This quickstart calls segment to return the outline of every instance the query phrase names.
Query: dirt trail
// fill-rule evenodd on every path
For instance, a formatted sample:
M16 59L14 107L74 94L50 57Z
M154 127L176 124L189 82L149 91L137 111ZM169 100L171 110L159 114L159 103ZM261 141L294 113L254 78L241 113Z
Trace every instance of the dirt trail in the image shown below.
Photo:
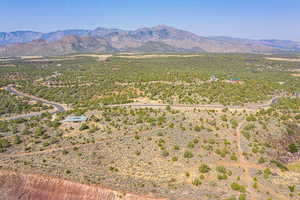
M240 162L240 167L242 167L244 171L242 177L241 177L244 182L247 183L247 187L250 193L250 199L255 200L257 200L257 193L254 191L251 182L252 184L252 178L250 174L248 166L245 164L243 163L247 163L247 162L243 154L243 150L241 144L241 129L244 123L245 122L240 122L236 130L236 137L238 149L238 155Z
M21 92L14 88L13 86L9 85L10 86L3 87L3 89L9 92L18 96L25 97L33 100L36 101L43 102L41 103L47 104L54 107L54 109L50 111L45 111L33 113L23 114L17 116L0 119L3 120L14 120L22 118L29 118L39 116L43 114L44 113L48 112L51 114L56 114L70 109L65 105L54 102L49 101L32 95Z
M242 177L241 177L244 182L247 183L248 187L247 187L249 191L251 196L249 197L253 200L257 200L258 198L257 192L253 189L252 185L253 179L249 171L250 168L259 169L261 170L266 169L262 166L251 163L249 163L243 154L242 144L241 137L241 131L243 124L244 126L245 121L241 121L243 122L240 122L236 130L236 139L238 147L238 155L240 162L235 165L238 167L242 167L244 171ZM283 195L279 194L276 192L271 188L265 184L260 184L262 183L257 182L257 185L262 189L269 192L273 197L276 197L276 199L283 200L289 200Z
M142 104L134 104L136 103L125 104L109 105L112 107L141 107L158 108L170 106L175 109L182 109L186 110L193 109L205 109L203 110L212 109L224 109L226 108L232 111L244 111L242 110L251 111L256 111L263 108L267 108L273 104L277 101L278 97L273 97L273 98L264 104L260 104L253 106L232 106L216 105L212 105L208 104L208 105L203 104L195 105L176 105L152 103ZM55 109L55 111L49 113L54 114L61 112L63 112L71 109L66 105L53 102L28 94L24 93L18 90L11 86L7 86L2 89L4 89L16 95L26 97L36 101L39 101L45 104L52 105ZM42 115L44 112L41 112L37 113L31 113L23 115L20 115L13 117L5 119L0 119L1 120L13 120L21 118L30 118L36 116Z

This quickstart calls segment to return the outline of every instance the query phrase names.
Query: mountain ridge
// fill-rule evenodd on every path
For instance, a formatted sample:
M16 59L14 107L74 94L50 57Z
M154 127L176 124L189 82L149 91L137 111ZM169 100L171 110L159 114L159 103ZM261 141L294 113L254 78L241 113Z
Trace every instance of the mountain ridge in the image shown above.
M220 36L208 37L200 36L191 32L164 25L159 25L154 27L145 27L134 30L125 30L114 28L107 28L99 27L93 30L77 29L60 30L52 32L46 33L31 31L0 32L0 56L40 55L44 56L61 55L73 53L92 53L135 52L145 52L149 53L154 52L158 53L187 52L205 52L228 53L270 53L284 51L295 51L300 52L300 42L288 40L265 39L259 40L236 38L224 36Z

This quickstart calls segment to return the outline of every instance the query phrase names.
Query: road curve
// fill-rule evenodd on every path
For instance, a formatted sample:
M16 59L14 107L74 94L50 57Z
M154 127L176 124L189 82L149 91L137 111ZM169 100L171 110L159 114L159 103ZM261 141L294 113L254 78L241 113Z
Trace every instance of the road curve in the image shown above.
M241 109L250 110L256 110L266 108L276 103L279 97L274 97L266 103L264 104L255 105L249 106L231 106L217 105L205 104L191 105L177 104L173 105L169 104L138 104L134 103L124 104L109 105L107 106L114 107L165 107L170 106L173 108L193 108L214 109L222 109L243 110ZM65 110L65 108L61 105L57 103L49 101L27 94L21 92L17 90L12 86L7 86L3 88L3 89L18 96L21 96L29 98L33 100L42 102L42 103L50 105L54 107L55 111L48 112L51 114L55 114L66 111ZM28 113L30 114L18 115L19 116L9 118L9 120L13 120L21 118L29 118L42 115L42 113Z
M53 111L48 112L51 114L55 114L63 112L66 110L63 106L57 103L45 100L28 94L23 93L17 90L12 86L5 86L7 87L3 87L3 89L9 92L18 96L20 96L32 99L32 100L39 101L39 102L53 106L56 109ZM22 118L29 118L39 116L43 114L45 112L40 112L36 113L30 113L7 118L9 120L14 120Z

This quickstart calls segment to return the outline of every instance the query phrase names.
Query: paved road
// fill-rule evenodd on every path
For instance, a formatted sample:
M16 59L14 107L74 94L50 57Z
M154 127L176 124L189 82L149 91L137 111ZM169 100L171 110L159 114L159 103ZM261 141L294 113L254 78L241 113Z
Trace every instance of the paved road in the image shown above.
M14 94L18 96L26 97L36 101L42 102L42 103L50 105L54 107L56 109L53 111L48 112L51 114L55 114L66 111L65 110L65 108L61 105L57 103L48 101L34 96L23 93L18 91L14 88L11 86L7 86L2 89L4 89L9 92ZM29 118L42 115L45 112L39 112L37 113L32 113L20 115L14 117L6 118L9 120L14 120L22 118Z

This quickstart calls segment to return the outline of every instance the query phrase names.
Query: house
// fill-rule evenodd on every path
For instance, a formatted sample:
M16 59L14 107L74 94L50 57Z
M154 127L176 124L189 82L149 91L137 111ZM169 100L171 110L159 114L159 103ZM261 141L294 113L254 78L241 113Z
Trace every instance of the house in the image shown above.
M240 83L242 81L238 78L231 78L229 81L229 82L234 83Z
M63 122L86 122L88 118L85 116L71 116L67 117L64 121L63 119Z
M210 78L209 82L214 82L218 81L218 77L217 79L215 75L212 75Z

